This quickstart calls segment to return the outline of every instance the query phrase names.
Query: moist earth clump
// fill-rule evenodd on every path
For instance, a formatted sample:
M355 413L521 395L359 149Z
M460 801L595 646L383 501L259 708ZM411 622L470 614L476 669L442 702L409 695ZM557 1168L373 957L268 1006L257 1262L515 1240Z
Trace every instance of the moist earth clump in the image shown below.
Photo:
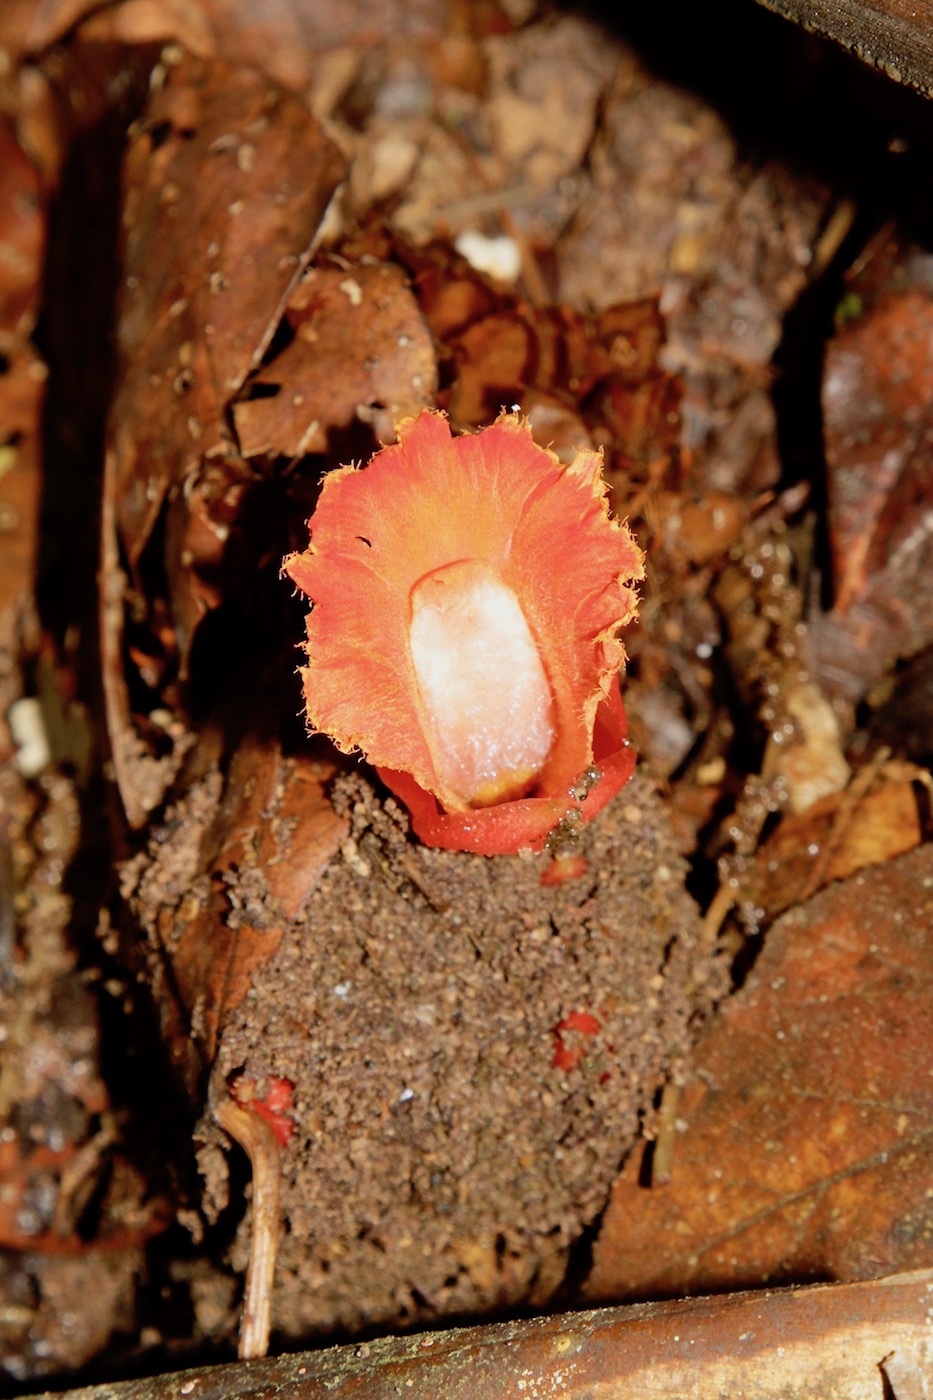
M224 1024L212 1084L215 1098L237 1074L255 1081L286 1078L294 1087L294 1133L284 1153L283 1220L273 1310L274 1327L292 1336L400 1325L548 1301L561 1288L572 1245L602 1209L621 1160L632 1146L666 1076L677 1073L697 1025L724 984L724 969L704 944L698 912L683 887L684 868L651 783L639 777L578 837L585 873L556 887L540 882L549 857L488 857L426 849L411 842L404 812L357 774L339 779L334 797L350 823L340 854L326 868L302 916L287 927L274 955L254 974L249 994ZM227 1205L228 1179L216 1130L205 1120L201 1160L209 1214ZM232 1261L245 1266L249 1221L245 1212ZM256 872L250 872L250 899L257 900Z

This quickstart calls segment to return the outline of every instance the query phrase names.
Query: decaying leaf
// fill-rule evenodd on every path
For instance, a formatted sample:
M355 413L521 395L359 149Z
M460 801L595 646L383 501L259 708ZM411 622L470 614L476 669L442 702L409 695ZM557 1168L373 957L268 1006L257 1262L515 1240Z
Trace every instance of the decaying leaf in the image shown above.
M343 259L340 266L320 266L309 270L294 289L285 308L284 323L294 337L285 349L250 381L247 397L234 405L233 416L240 447L246 457L264 454L292 457L328 451L330 435L348 429L355 420L367 421L380 441L392 441L394 423L432 404L438 382L433 344L401 267L371 260L349 267Z
M785 813L773 834L763 844L750 871L741 882L741 902L754 910L754 922L773 917L835 880L845 879L867 866L885 862L920 845L923 834L917 786L922 793L924 775L919 769L912 775L909 771L888 773L867 770L868 785L856 779L849 789L833 793L812 803L803 813Z
M104 494L102 644L109 733L118 783L128 818L137 826L162 797L184 750L176 738L168 755L152 753L131 713L123 647L125 619L123 559L127 560L139 593L146 593L139 577L141 556L167 502L168 571L173 639L183 671L196 626L219 598L212 574L225 553L232 521L250 484L227 420L227 408L270 342L291 289L310 256L320 221L342 172L342 159L304 106L256 72L183 58L164 70L127 150L124 175L123 276L118 314L118 380L111 411Z
M148 967L168 1046L189 1091L195 1098L203 1065L213 1062L223 1023L248 992L253 974L276 951L284 925L298 917L346 829L323 790L334 766L311 756L286 758L277 744L254 740L243 743L231 761L225 781L214 768L192 787L183 803L170 810L161 837L159 866L137 859L123 870L124 893L138 913L149 938ZM251 899L244 900L239 885L242 877L251 885Z
M0 117L0 609L26 591L32 577L36 554L40 483L38 455L41 415L47 371L29 340L38 314L38 293L44 242L44 225L39 197L40 185L38 174L21 150L11 123Z
M835 591L833 610L815 620L810 647L814 669L830 693L856 701L900 658L910 657L930 643L933 611L933 540L929 507L933 476L933 295L930 283L931 256L892 237L882 241L851 281L843 307L847 314L828 348L823 391L829 494L829 519Z
M187 471L204 458L223 454L234 447L225 425L225 409L259 361L275 330L290 292L311 253L320 221L343 169L339 155L304 107L253 71L184 60L167 71L131 141L125 163L123 276L118 325L120 375L110 418L119 535L131 563L136 565L169 490L181 490Z
M681 1100L671 1183L651 1192L639 1184L643 1153L635 1154L615 1185L586 1292L592 1300L712 1291L782 1280L861 1279L932 1264L931 1208L933 1061L929 1037L931 986L930 939L933 922L933 850L926 846L832 887L786 914L771 930L746 987L725 1006L696 1051L694 1075Z

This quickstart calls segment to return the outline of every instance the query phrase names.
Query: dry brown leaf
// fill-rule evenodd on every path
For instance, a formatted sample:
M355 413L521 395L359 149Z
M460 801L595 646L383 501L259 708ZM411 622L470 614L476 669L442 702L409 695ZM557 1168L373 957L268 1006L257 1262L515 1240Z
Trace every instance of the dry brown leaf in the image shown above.
M818 675L830 693L856 700L899 658L915 654L933 638L933 550L929 506L933 480L933 416L933 308L929 255L904 247L892 236L882 244L849 286L852 319L845 322L827 350L823 400L828 469L829 517L836 595L833 610L815 621L810 648Z
M226 407L260 359L278 323L289 294L310 255L318 226L343 169L339 155L304 107L253 71L184 60L166 72L130 142L125 162L124 269L117 333L121 372L110 419L117 521L130 562L137 563L169 488L180 488L187 470L205 456L224 453L232 447L224 420Z
M438 0L392 0L358 0L342 6L307 5L300 0L281 0L272 7L248 0L108 0L6 0L0 18L0 45L14 61L49 48L80 24L83 36L94 42L149 44L175 40L203 59L219 58L234 64L260 61L267 74L299 92L307 89L314 80L319 55L346 45L375 46L398 36L412 42L437 35L444 26L445 12Z
M40 270L45 246L45 225L40 195L40 181L33 165L24 153L11 123L0 115L0 349L8 354L7 338L11 336L28 336L35 327L41 293Z
M924 499L929 483L929 447L933 434L928 407L933 397L933 296L929 288L929 258L903 248L892 237L881 247L860 274L851 280L848 296L852 311L829 346L822 394L829 474L829 513L837 607L842 613L848 610L910 532L910 515Z
M485 45L491 68L488 109L499 157L529 185L553 189L563 177L576 174L587 154L598 118L598 105L615 71L615 58L599 30L570 15L557 18L549 25L530 26L518 34L490 38Z
M880 780L871 790L855 795L843 790L819 799L804 814L787 814L759 852L752 872L742 883L742 899L755 908L758 923L763 915L774 917L832 881L845 879L867 866L882 863L915 848L923 838L917 799L911 779L906 776Z
M47 371L29 341L37 316L45 235L38 174L21 150L11 125L0 117L0 607L24 594L32 582L37 541L40 483L37 454Z
M130 822L138 826L163 796L178 766L181 749L157 758L144 742L130 711L123 645L124 603L119 544L135 571L166 499L170 500L167 561L174 633L183 671L198 621L218 601L217 566L226 557L231 518L247 475L227 424L227 408L269 344L290 291L310 256L320 222L343 168L342 160L304 106L254 71L183 58L163 72L129 146L125 165L123 279L118 311L118 382L111 411L104 493L101 636L108 729L121 796Z
M24 595L32 585L36 555L41 486L38 460L39 438L46 375L43 363L25 347L21 347L0 376L0 608Z
M295 337L250 383L246 398L234 406L233 417L241 448L246 457L262 454L295 457L309 453L325 453L333 430L346 430L356 420L369 421L377 438L384 443L394 441L394 423L432 404L437 385L437 371L432 340L401 268L371 260L355 265L316 267L308 271L289 297L283 320Z
M786 915L774 926L746 987L724 1007L694 1054L695 1075L683 1096L670 1185L649 1191L639 1184L644 1154L635 1154L614 1187L586 1291L591 1300L699 1292L749 1286L782 1279L862 1279L933 1263L933 1200L928 1189L933 1165L933 1058L929 1040L933 914L933 848L926 846L834 886Z
M399 251L412 275L422 313L437 340L446 343L472 323L499 307L503 295L447 244L437 241L422 249L402 246Z
M310 755L286 758L277 743L253 738L244 742L234 755L218 802L216 775L169 815L163 838L164 870L156 876L142 867L126 870L125 891L137 901L154 942L151 965L166 1041L195 1094L200 1062L212 1062L224 1021L246 995L253 973L276 951L284 923L297 918L345 833L346 823L337 816L323 787L334 768ZM243 881L253 881L253 899L243 902Z
M446 400L453 422L471 426L483 425L503 407L517 403L536 424L536 435L546 446L556 442L558 451L591 442L609 449L612 486L624 496L626 508L634 483L657 463L664 464L675 450L679 421L679 392L675 379L658 368L664 328L655 302L649 300L609 307L597 317L584 317L567 307L540 308L514 296L499 294L497 308L482 311L468 323L445 337L458 374ZM436 334L443 335L445 326L481 303L469 278L454 280L455 291L436 292L432 279L426 283L427 316Z
M458 367L458 378L450 399L450 411L454 423L476 425L486 423L502 409L520 401L526 387L537 382L537 338L534 327L516 311L502 310L473 323L458 338L453 348Z

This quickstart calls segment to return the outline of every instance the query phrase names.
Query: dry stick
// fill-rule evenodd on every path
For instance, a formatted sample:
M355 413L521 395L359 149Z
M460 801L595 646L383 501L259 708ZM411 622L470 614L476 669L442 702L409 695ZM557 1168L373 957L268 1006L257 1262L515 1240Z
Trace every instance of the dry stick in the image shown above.
M214 1107L214 1117L220 1125L246 1152L251 1162L253 1187L251 1236L238 1353L241 1361L264 1357L267 1353L270 1329L273 1280L280 1228L279 1212L281 1167L279 1144L271 1125L261 1116L226 1098Z
M657 1187L669 1183L672 1177L674 1148L681 1090L679 1085L669 1082L663 1087L659 1111L658 1129L651 1164L651 1187Z
M809 273L814 279L824 272L832 261L853 226L857 211L856 203L847 196L837 201L833 209L815 248Z
M105 1151L117 1141L119 1134L112 1114L104 1114L100 1131L79 1149L63 1168L52 1221L52 1232L62 1238L70 1236L77 1228L77 1218L87 1200L81 1193L83 1188L93 1180Z
M658 1400L672 1396L813 1400L881 1400L883 1393L901 1400L921 1400L933 1369L933 1331L929 1320L933 1294L933 1269L870 1282L696 1298L523 1320L370 1342L105 1385L57 1395L54 1400L312 1400L434 1400L457 1397L473 1400L530 1400L533 1396L578 1400Z
M716 941L727 916L737 901L737 894L733 888L724 883L720 885L704 917L701 940L703 947L709 947Z
M534 306L541 307L548 305L550 300L547 284L530 241L508 207L501 210L500 221L507 235L516 243L520 254L523 280L530 300Z

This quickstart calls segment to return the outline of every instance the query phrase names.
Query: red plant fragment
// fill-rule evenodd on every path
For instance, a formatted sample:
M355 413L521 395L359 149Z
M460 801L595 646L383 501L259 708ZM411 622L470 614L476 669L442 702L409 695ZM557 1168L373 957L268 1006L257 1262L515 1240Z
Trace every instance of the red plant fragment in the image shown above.
M550 887L559 886L569 881L581 878L588 871L588 860L581 854L560 853L552 859L541 873L539 878L541 886Z
M285 1148L293 1135L295 1126L291 1113L294 1087L290 1080L271 1076L264 1081L264 1092L260 1092L260 1086L253 1080L241 1077L231 1084L231 1094L240 1106L254 1112L270 1123L280 1147Z
M591 1013L582 1011L573 1011L559 1023L557 1028L558 1032L577 1031L590 1036L597 1034L601 1026L599 1019Z
M595 1036L601 1028L601 1023L597 1017L590 1012L580 1011L573 1011L558 1024L553 1033L555 1045L552 1067L566 1071L573 1069L579 1064L586 1052L585 1044L577 1043L569 1046L565 1041L564 1036L573 1032L585 1036Z
M610 518L599 452L580 452L568 467L534 442L528 425L516 414L503 414L487 430L453 439L444 415L426 412L399 425L399 443L378 452L367 469L341 468L325 477L308 550L288 556L283 570L315 604L307 620L307 665L302 671L308 720L347 753L360 749L410 811L414 832L428 845L502 855L540 846L560 822L570 831L602 810L634 768L617 678L626 655L617 630L632 619L638 606L633 584L643 576L643 558L626 525Z

